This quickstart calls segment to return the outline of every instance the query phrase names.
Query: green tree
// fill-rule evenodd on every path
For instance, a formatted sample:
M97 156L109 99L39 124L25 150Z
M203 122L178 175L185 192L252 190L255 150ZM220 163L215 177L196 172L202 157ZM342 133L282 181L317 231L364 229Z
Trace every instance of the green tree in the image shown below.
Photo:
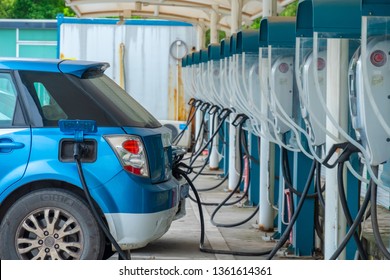
M285 9L278 15L281 16L296 16L297 9L298 3L300 1L296 0L285 7ZM259 29L262 17L255 19L249 27L251 29Z
M258 29L260 28L260 24L262 17L258 17L260 18L255 19L249 27L251 29Z
M206 32L205 37L206 37L205 42L206 46L208 46L209 45L211 40L210 35L210 30L209 28ZM226 33L224 31L220 30L218 30L218 42L219 42L224 38L226 37Z
M296 16L298 3L299 1L297 0L293 2L286 6L284 10L280 13L280 16Z
M13 9L14 0L0 0L0 18L10 18L10 14L12 13Z
M67 16L74 16L74 13L69 8L65 6L65 1L63 0L7 0L13 2L14 2L12 11L10 14L10 18L21 19L55 19L58 13L62 13ZM5 0L0 0L3 2Z

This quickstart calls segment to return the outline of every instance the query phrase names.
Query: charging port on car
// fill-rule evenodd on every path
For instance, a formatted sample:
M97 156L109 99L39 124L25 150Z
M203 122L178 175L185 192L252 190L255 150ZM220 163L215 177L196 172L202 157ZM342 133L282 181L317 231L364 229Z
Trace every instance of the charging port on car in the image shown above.
M81 158L81 162L91 163L96 161L97 157L97 142L93 139L83 139L85 140L81 143L78 144L81 146L82 157ZM73 138L71 139L63 139L60 141L59 156L59 160L62 162L75 162L74 155L74 146L76 142Z

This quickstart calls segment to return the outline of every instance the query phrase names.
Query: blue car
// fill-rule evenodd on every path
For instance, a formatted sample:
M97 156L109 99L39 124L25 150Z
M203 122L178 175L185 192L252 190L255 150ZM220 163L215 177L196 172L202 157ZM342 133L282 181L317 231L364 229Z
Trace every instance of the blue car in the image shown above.
M81 160L82 169L94 207L122 250L140 248L157 239L167 232L173 220L183 215L186 190L187 186L172 176L172 150L169 131L165 128L147 111L104 73L108 63L64 60L0 59L0 259L104 259L113 253L112 245L104 234L88 203L74 156L75 136L60 130L59 122L63 120L92 120L96 122L96 132L84 134L82 142L85 152Z

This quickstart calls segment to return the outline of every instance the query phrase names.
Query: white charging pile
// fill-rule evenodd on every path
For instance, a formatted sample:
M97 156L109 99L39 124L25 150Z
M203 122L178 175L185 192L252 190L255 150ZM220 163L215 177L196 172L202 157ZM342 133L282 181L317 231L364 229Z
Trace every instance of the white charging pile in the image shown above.
M357 133L359 139L367 150L369 155L367 162L372 165L378 165L387 161L390 159L390 112L389 108L390 98L390 63L389 59L390 43L389 31L390 17L380 17L364 16L362 24L362 36L361 49L356 55L356 64L351 65L350 96L351 112L353 121L353 125Z

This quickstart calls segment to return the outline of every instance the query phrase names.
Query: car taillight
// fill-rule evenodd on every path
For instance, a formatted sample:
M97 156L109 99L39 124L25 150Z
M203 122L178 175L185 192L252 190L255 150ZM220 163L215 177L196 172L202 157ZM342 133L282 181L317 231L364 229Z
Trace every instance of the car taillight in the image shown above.
M104 137L113 149L114 150L124 169L133 174L145 177L149 177L148 163L144 146L142 141L140 137L132 135L113 135L109 136Z
M122 143L122 147L130 153L133 154L139 154L140 150L140 144L138 140L130 139L132 140L128 140Z
M381 50L377 50L373 52L370 57L371 62L374 66L378 67L382 66L386 63L387 59L386 54Z

